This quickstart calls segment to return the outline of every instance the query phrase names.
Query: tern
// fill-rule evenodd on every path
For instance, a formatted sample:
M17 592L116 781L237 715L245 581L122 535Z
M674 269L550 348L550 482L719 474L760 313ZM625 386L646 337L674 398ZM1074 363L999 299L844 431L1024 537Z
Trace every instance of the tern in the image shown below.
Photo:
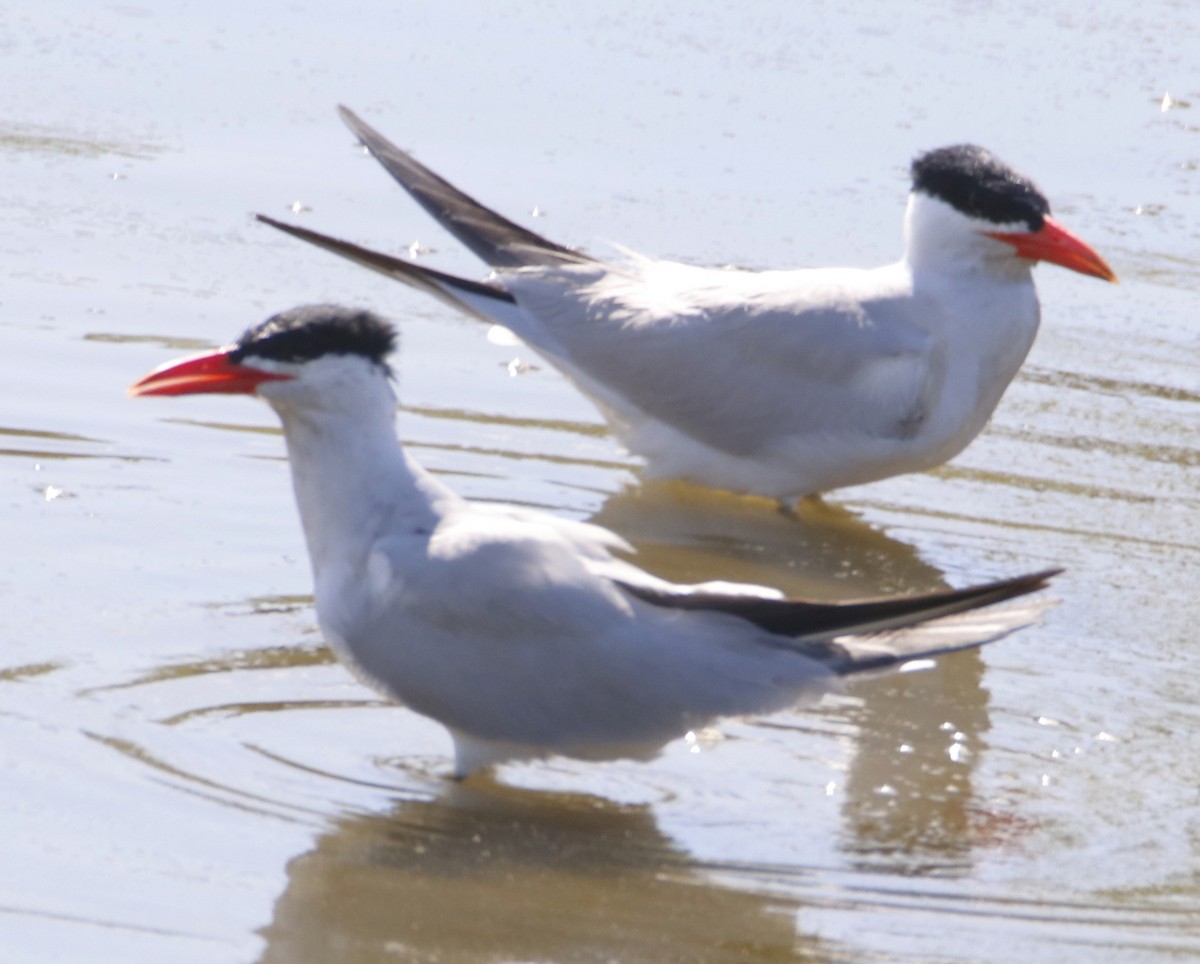
M934 150L915 159L904 225L904 253L897 263L874 269L841 268L756 271L701 267L646 257L627 250L620 263L609 263L547 240L490 210L414 160L345 107L340 115L370 153L439 223L492 268L490 279L476 283L259 214L259 220L434 295L472 316L509 329L589 396L629 451L644 458L646 478L671 478L792 503L801 497L935 467L957 455L982 430L1033 344L1041 313L1030 269L1039 260L1113 282L1117 276L1093 249L1050 216L1050 204L1030 180L977 146L961 145Z
M281 419L299 513L312 566L318 622L333 649L365 682L450 730L457 777L506 761L560 755L582 759L651 758L668 742L719 717L766 713L813 700L846 676L987 643L1035 621L1048 604L1042 597L995 604L1040 590L1058 569L964 589L854 603L825 604L788 600L769 587L724 582L678 585L654 576L621 557L634 551L620 536L597 526L529 510L468 502L422 468L406 451L395 434L396 399L386 358L395 345L395 329L372 312L317 304L280 313L249 329L231 346L160 367L130 387L135 397L215 393L258 395Z

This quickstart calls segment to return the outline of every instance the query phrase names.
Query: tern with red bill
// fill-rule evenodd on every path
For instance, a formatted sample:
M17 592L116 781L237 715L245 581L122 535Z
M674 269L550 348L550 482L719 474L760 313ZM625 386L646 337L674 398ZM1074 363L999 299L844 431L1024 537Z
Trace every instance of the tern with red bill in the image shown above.
M495 213L413 159L344 107L340 115L375 158L440 224L493 269L487 281L470 281L259 214L264 222L436 296L468 314L509 329L560 371L594 402L629 450L645 459L648 478L672 478L791 502L800 497L940 465L958 454L982 430L1030 349L1039 324L1039 305L1030 270L1040 260L1112 282L1117 278L1099 254L1050 216L1050 205L1031 181L981 148L966 144L932 151L914 160L901 260L885 267L751 271L699 267L626 253L616 264L553 243Z
M336 653L382 693L443 724L453 736L458 777L502 761L558 754L582 759L651 758L668 742L719 717L773 712L815 699L850 674L882 670L997 639L1036 620L1048 603L1022 597L1045 587L1052 570L959 590L850 603L789 601L769 587L721 582L680 586L654 576L622 557L634 551L621 537L602 528L533 511L464 501L405 452L395 433L396 401L387 360L396 340L393 327L369 312L319 305L292 309L251 328L228 348L166 365L131 386L133 396L215 393L256 395L270 404L282 422L298 507L312 565L318 621Z

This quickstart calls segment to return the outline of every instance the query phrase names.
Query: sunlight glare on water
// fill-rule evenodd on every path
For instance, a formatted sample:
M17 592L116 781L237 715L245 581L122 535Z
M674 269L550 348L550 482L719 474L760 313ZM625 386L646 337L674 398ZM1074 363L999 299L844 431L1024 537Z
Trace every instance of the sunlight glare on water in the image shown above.
M982 7L926 3L680 5L642 0L591 5L188 3L84 7L52 0L0 9L0 79L13 95L0 129L5 285L0 307L3 655L0 659L0 925L5 961L1046 961L1184 960L1200 953L1197 621L1200 616L1200 348L1194 298L1200 287L1200 132L1193 49L1200 13L1175 3ZM640 563L666 578L748 580L823 599L925 590L1062 564L1045 623L986 649L854 684L818 705L696 732L651 764L544 762L503 768L500 783L453 785L446 732L366 690L336 662L315 628L310 579L277 426L265 406L235 398L129 401L124 387L165 360L227 341L269 313L309 300L369 305L400 323L398 432L419 460L466 496L532 506L609 527L637 544ZM360 151L333 111L342 102L482 201L559 242L608 256L614 243L691 262L759 267L882 263L897 256L909 160L929 147L975 140L1034 176L1059 216L1114 264L1117 288L1043 265L1038 271L1043 331L988 430L947 467L843 492L785 518L771 504L671 483L645 483L591 405L526 348L430 299L254 224L259 211L478 278L484 271Z

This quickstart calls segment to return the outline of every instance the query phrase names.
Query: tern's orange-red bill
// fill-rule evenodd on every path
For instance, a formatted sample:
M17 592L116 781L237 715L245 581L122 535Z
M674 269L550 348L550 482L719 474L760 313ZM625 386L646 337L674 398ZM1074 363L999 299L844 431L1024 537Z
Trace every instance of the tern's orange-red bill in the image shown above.
M262 382L289 379L288 375L266 372L231 361L229 349L190 357L167 364L153 371L129 387L128 391L131 396L164 396L207 393L252 394Z
M1105 261L1091 246L1054 219L1047 215L1040 230L1033 232L1006 233L1002 232L987 232L989 236L1012 245L1019 257L1050 262L1078 272L1112 282L1119 280Z

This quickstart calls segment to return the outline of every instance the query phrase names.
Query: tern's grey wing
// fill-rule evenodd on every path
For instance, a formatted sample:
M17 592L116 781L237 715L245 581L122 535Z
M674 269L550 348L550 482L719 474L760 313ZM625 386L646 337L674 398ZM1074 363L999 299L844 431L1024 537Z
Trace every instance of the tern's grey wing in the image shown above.
M643 276L587 265L502 273L501 281L528 317L518 335L553 359L605 408L633 425L649 417L731 455L757 457L800 437L830 449L857 438L900 440L917 433L941 389L940 357L932 339L905 321L898 297L864 301L843 293L824 295L806 290L806 273L741 273L680 267L684 283L664 283L657 276L658 264ZM797 279L794 293L779 285L790 274ZM761 278L767 291L755 291L751 284Z
M642 603L606 575L603 561L580 556L574 543L592 540L588 533L468 507L445 518L434 532L426 552L414 554L406 537L377 550L388 553L391 575L380 583L388 593L347 636L368 641L358 662L368 678L389 680L395 697L459 732L567 753L607 755L641 754L716 716L770 710L789 705L831 676L830 668L801 652L771 645L767 634L750 623L712 612L684 613ZM395 645L369 641L395 639Z

